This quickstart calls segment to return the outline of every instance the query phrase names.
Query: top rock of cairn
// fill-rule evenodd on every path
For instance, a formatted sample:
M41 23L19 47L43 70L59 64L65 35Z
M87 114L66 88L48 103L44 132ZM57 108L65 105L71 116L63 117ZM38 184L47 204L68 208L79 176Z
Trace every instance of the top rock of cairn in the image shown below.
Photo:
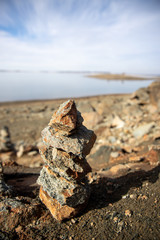
M47 206L54 218L60 221L64 219L73 217L85 207L90 195L89 187L86 175L91 169L85 158L85 157L90 151L95 141L96 137L93 131L89 130L82 125L83 119L77 110L74 100L68 100L61 105L57 111L55 111L49 123L49 126L42 131L42 138L44 145L40 149L40 153L45 163L40 173L40 175L37 181L40 186L41 184L39 196L42 202Z
M83 120L81 116L80 118L80 113L78 117L77 115L77 111L75 103L73 100L69 100L60 105L59 109L56 111L54 113L49 123L49 126L53 128L54 128L55 133L57 130L59 134L65 135L69 135L74 131L78 124L81 124Z

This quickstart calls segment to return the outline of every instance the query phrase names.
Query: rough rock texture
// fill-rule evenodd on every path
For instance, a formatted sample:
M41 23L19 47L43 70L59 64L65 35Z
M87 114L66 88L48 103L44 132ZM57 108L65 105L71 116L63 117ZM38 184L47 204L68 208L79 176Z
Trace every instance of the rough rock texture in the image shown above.
M85 157L90 151L96 139L95 134L82 125L83 119L78 111L77 112L76 106L73 100L69 100L60 105L59 109L55 111L50 121L49 126L42 131L42 139L44 144L40 148L40 153L45 163L42 169L39 177L37 181L40 186L41 184L39 196L42 202L47 206L54 218L60 221L64 219L73 217L86 206L88 200L90 195L89 185L85 176L91 169L85 158Z
M0 161L0 196L9 195L11 193L11 189L5 182L3 176L3 171L2 164Z

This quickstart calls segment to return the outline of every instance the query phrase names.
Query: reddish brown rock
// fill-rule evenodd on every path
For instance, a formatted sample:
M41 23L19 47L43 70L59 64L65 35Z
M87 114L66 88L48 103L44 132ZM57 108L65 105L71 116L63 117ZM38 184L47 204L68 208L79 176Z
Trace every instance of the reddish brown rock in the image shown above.
M61 105L59 109L56 111L54 113L49 123L49 126L53 127L55 131L57 131L62 130L65 134L65 132L68 133L75 129L76 128L77 118L77 111L76 106L73 100L68 100L68 101Z
M75 208L76 207L71 207L67 205L61 205L56 199L52 198L48 195L46 191L44 191L42 187L40 187L40 191L39 195L41 200L46 206L50 211L52 215L56 220L61 221L64 219L66 219L74 217L78 212L83 210L86 204L79 205Z
M86 175L91 169L85 158L85 157L90 151L96 139L94 132L88 129L82 125L82 120L81 114L77 111L76 106L73 100L69 100L62 104L58 110L53 115L48 127L42 131L42 139L44 144L40 148L40 153L46 165L41 169L40 175L37 181L40 186L40 198L50 211L54 218L60 221L64 219L73 217L86 206L90 195L90 191Z

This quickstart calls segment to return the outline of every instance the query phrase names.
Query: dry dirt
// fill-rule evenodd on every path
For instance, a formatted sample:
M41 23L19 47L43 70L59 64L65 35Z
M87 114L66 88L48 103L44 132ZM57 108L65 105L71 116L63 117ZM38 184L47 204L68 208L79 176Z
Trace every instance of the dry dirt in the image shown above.
M57 100L28 102L6 103L0 104L0 129L5 125L9 126L12 142L15 144L16 152L22 144L26 150L21 157L17 158L16 153L1 153L0 155L4 168L4 176L6 183L13 188L11 196L0 196L0 204L10 199L10 202L5 205L0 206L0 239L22 239L26 240L35 239L84 239L89 240L100 239L124 239L128 240L139 239L160 239L160 163L160 137L159 128L160 120L159 116L160 112L159 97L160 87L158 82L155 88L148 88L132 96L130 95L99 96L95 97L76 99L77 107L82 113L85 119L85 123L89 125L97 134L97 141L88 159L92 167L93 171L88 177L91 188L91 196L85 211L78 216L74 218L60 223L53 219L46 207L41 203L38 195L39 187L36 183L41 167L43 164L39 154L33 155L28 153L37 150L40 139L40 132L47 124L53 112L64 100ZM138 138L133 137L133 133L141 124L152 123L156 123L144 135ZM22 205L17 208L11 201L19 201ZM119 118L116 123L119 127L112 125L116 115ZM106 148L104 153L104 145ZM112 141L109 141L109 136Z

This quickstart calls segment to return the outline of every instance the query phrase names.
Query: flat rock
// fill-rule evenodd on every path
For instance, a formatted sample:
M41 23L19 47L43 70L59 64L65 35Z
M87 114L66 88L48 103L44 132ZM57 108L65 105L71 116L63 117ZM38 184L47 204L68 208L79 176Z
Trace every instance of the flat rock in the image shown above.
M55 198L62 206L65 205L72 206L70 207L75 207L80 204L83 204L88 198L90 194L89 188L87 182L82 184L76 184L78 183L71 178L69 179L71 180L66 180L65 178L58 176L58 174L52 172L49 168L44 166L41 172L37 182L39 183L48 194L51 198Z
M41 200L47 207L50 211L52 215L56 220L61 221L65 219L68 219L73 217L78 214L77 213L81 211L85 208L86 204L86 202L83 204L79 205L76 207L74 207L74 208L67 205L62 205L55 199L50 197L46 191L45 192L41 186L40 190L40 194L39 195Z
M137 138L141 138L142 137L150 131L155 125L155 123L153 122L149 123L148 123L141 125L138 127L133 131L133 136Z
M84 123L83 123L88 129L88 127L93 129L95 127L101 122L102 122L103 118L100 114L94 111L93 112L85 113L82 114L84 119Z
M84 126L82 126L78 128L77 131L70 136L65 136L57 135L50 127L46 127L42 132L42 139L43 141L46 145L48 147L52 146L52 147L64 150L65 151L68 153L72 153L81 158L82 158L89 154L92 147L96 139L96 136L93 131L89 130Z
M72 176L74 178L78 179L80 175L80 177L84 176L89 172L91 171L91 168L87 162L85 158L81 159L78 157L74 155L57 149L52 147L47 148L44 144L40 149L40 153L46 165L47 165L55 172L59 172L60 175L64 177L68 178L68 176Z

